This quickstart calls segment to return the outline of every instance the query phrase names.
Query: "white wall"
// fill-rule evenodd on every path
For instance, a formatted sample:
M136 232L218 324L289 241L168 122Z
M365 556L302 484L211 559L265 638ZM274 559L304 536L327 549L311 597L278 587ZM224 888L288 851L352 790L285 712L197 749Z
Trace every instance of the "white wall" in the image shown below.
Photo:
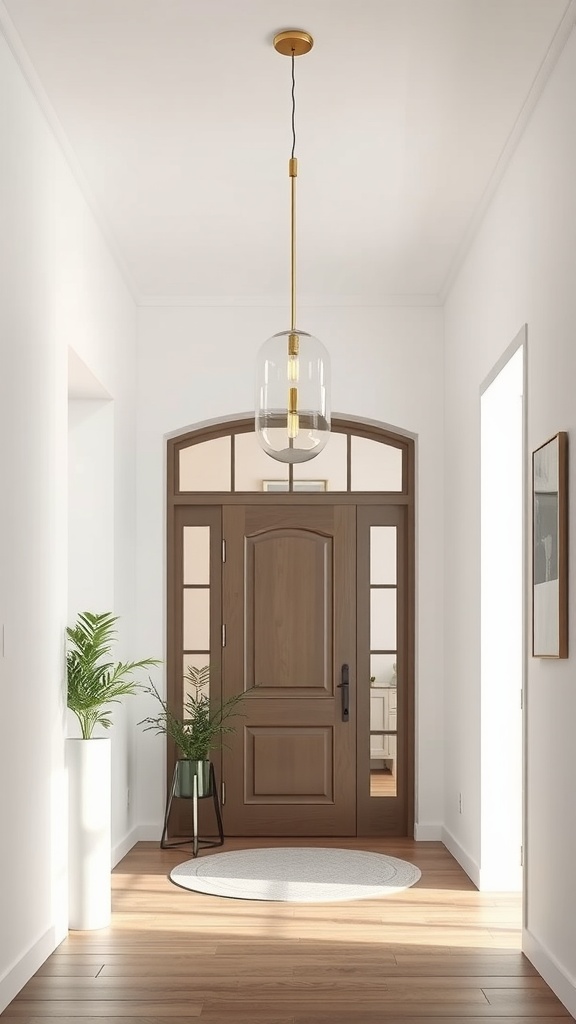
M333 409L336 413L377 420L417 434L418 546L417 816L420 838L439 838L442 819L442 622L443 454L442 310L437 308L323 308L302 309L302 328L313 332L326 344L332 357ZM258 346L285 324L286 309L222 306L209 308L148 307L139 311L138 455L138 595L139 645L164 650L165 500L165 436L204 420L245 413L254 408L254 364ZM138 737L138 818L145 827L142 836L157 838L161 828L164 786L164 757L162 740L148 733ZM270 476L278 475L270 458Z
M481 743L481 850L480 889L521 892L523 877L520 853L522 842L522 713L520 696L523 690L525 609L524 594L524 473L524 329L512 344L517 346L514 354L506 353L507 361L481 395Z
M574 465L576 414L574 383L576 379L576 188L576 36L572 34L499 188L446 304L446 734L447 738L445 822L458 850L478 868L480 852L480 798L479 721L480 607L479 386L525 321L528 325L528 448L530 452L558 430L568 430ZM557 662L528 658L527 737L526 949L569 1008L576 1014L576 802L574 798L574 724L576 720L575 658ZM573 651L576 643L576 602L572 600L569 625ZM571 523L575 521L576 474L570 473ZM572 555L569 582L572 594L576 593L576 560ZM457 814L457 792L464 792L466 813Z
M1 715L0 720L0 817L3 829L0 860L0 1011L64 936L67 923L66 784L64 772L65 701L64 632L67 619L67 424L68 346L72 346L93 369L116 400L115 424L114 575L115 606L130 623L133 597L134 484L132 375L135 337L135 308L49 127L0 32L0 350L0 439L2 499L0 503L0 622L4 627L4 656L0 658ZM117 828L122 839L129 827L126 808ZM124 761L128 757L127 740L123 737Z
M68 415L68 622L73 622L79 612L88 610L100 612L112 610L119 616L116 645L112 653L115 660L135 655L131 645L133 605L135 509L134 497L135 459L133 429L132 396L126 395L123 400L69 398ZM130 800L131 776L132 726L128 701L113 705L112 756L112 842L113 864L121 858L134 840L134 824ZM72 713L68 712L67 735L80 736L79 725ZM123 404L131 410L128 424L123 426L117 415ZM135 375L130 374L127 379L131 392ZM98 728L96 735L107 735Z
M86 400L70 398L68 408L68 620L74 622L79 612L88 610L100 612L112 609L114 604L114 403L110 400Z

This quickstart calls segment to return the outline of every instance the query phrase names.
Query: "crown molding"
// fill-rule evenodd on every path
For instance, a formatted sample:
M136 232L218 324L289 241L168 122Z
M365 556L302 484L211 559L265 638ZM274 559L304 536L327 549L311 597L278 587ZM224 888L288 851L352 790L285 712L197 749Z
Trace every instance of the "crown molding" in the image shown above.
M3 1L0 0L0 31L4 37L11 52L40 108L87 205L123 280L134 302L138 305L138 292L133 279L119 247L114 234L97 201L65 132Z
M552 72L555 67L576 23L576 0L568 0L565 11L535 76L529 91L501 152L487 185L478 203L453 259L444 283L439 292L440 303L444 304L478 233L486 214L517 148Z

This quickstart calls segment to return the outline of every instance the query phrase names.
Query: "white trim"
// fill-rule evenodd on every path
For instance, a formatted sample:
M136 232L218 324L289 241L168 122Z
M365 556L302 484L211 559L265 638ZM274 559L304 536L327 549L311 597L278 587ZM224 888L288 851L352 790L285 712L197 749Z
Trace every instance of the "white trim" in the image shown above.
M134 826L120 842L115 844L111 852L111 863L113 868L125 857L140 839L139 830L139 826Z
M441 824L427 823L420 823L416 822L414 826L414 839L417 841L442 841L442 836L443 828Z
M522 762L521 795L521 832L516 864L509 863L505 871L493 863L489 866L480 867L478 887L481 891L522 892L522 921L526 922L527 879L526 870L528 840L526 827L527 805L527 665L526 655L529 632L530 610L529 590L527 586L531 540L528 528L529 484L527 475L528 455L528 426L527 411L528 389L528 324L524 323L481 383L479 388L480 404L484 395L518 351L522 349L522 431L521 446L522 480L521 484L522 518L522 630L521 691L517 698L521 704L521 758ZM485 825L481 819L481 833ZM480 857L482 863L482 850Z
M519 349L523 348L522 421L522 460L523 466L522 499L523 508L522 527L524 537L522 559L523 629L522 692L522 864L517 873L507 876L510 883L518 876L521 881L519 887L511 884L509 891L522 891L522 923L526 925L528 901L527 868L529 854L527 822L528 814L527 784L528 748L528 669L527 662L528 638L531 634L531 606L528 584L531 561L531 484L528 472L528 324L524 323L480 385L480 398ZM480 888L487 892L495 888L488 872L480 870Z
M455 838L444 825L442 828L442 841L451 854L458 862L477 888L480 888L480 871L479 866L474 860L461 846Z
M576 22L576 0L569 0L562 18L538 69L525 100L500 154L486 187L478 203L460 243L457 248L439 295L443 305L464 263L489 207L505 174L549 79L561 55Z
M522 950L561 1002L572 1016L576 1017L576 980L536 938L527 928L522 931Z
M59 944L56 938L55 929L51 926L33 945L5 974L0 980L0 1013L2 1013L24 986L34 975Z
M114 867L123 859L138 842L157 842L159 847L162 830L162 822L134 826L126 836L118 843L114 847L112 851L112 867Z
M482 396L489 387L496 379L518 349L524 346L525 350L524 357L524 398L526 398L526 356L527 334L527 326L526 322L519 330L511 342L504 351L480 385L480 396Z

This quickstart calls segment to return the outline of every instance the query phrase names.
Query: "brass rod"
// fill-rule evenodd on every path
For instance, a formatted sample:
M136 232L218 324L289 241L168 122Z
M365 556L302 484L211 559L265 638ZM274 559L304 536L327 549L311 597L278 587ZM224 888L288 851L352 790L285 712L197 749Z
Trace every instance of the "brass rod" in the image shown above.
M296 327L296 190L297 162L296 158L291 158L289 162L289 172L291 183L291 331L295 331Z

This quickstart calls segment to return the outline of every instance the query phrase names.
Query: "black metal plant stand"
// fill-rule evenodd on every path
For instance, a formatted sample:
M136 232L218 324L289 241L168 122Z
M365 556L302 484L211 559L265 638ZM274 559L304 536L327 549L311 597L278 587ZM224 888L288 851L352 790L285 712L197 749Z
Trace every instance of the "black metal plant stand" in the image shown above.
M178 761L175 766L165 811L164 824L160 845L163 850L187 845L192 840L193 852L193 856L197 857L199 848L217 847L224 844L224 836L222 819L213 764L210 761L208 792L198 796L198 776L194 773L193 780L193 789L192 796L183 798L192 800L192 820L193 832L192 839L188 839L171 842L166 842L170 814L178 778ZM201 838L198 834L198 800L206 798L212 796L218 826L219 838Z

